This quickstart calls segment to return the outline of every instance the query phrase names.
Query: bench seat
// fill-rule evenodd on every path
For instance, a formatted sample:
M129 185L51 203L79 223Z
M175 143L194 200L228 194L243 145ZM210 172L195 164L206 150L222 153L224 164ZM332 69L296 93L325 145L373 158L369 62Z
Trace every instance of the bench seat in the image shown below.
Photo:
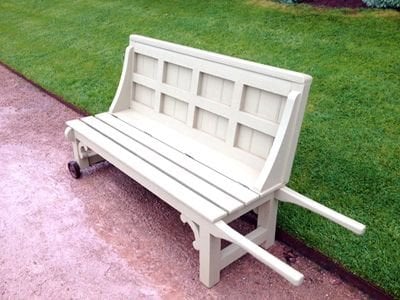
M249 189L256 190L253 184L257 178L259 170L250 167L245 161L231 157L219 150L218 146L214 147L201 141L201 137L210 138L205 134L199 132L194 136L185 133L186 128L182 127L173 128L166 126L164 120L155 120L132 109L128 109L117 113L113 113L114 116L140 130L149 134L159 141L162 141L161 144L165 144L181 153L183 153L192 158L191 162L197 162L195 168L194 172L202 172L202 170L197 170L201 164L209 169L208 165L213 167L213 174L204 174L203 177L218 181L221 176L217 176L218 178L214 179L214 173L220 173L224 175L222 178L229 178L243 185ZM234 189L232 193L241 193L242 189L238 190ZM179 157L173 161L180 161L183 157ZM153 146L157 147L162 146L158 143ZM229 186L229 188L224 190L228 191L233 187Z
M73 129L80 140L97 153L121 169L129 175L140 169L141 176L134 175L133 178L140 182L141 177L147 181L156 181L158 188L152 191L156 194L160 187L175 198L180 200L181 204L197 212L204 218L211 222L217 221L232 213L241 209L259 199L260 195L242 184L197 161L190 156L175 149L149 134L127 123L114 114L108 113L104 113L67 122L68 126Z

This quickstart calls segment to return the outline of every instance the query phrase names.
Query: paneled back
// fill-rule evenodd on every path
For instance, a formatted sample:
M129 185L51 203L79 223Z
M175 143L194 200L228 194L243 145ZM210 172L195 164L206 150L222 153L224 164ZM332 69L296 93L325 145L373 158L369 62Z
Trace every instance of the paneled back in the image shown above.
M294 90L303 94L304 103L307 97L309 76L294 72L170 43L139 36L133 34L130 38L130 47L126 54L132 56L128 69L131 84L129 108L150 116L178 129L182 127L190 128L193 137L201 139L214 148L244 162L254 168L261 170L272 146L278 129L289 93Z

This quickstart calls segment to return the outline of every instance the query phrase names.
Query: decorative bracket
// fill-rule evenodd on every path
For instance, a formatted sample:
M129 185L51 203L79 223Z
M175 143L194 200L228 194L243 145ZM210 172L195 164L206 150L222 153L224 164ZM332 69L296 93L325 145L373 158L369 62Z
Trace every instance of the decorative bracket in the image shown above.
M78 143L79 155L81 159L83 159L87 158L91 156L91 150L85 145L81 142Z
M94 155L94 152L81 142L80 141L76 139L73 129L71 127L67 127L65 130L64 134L67 139L72 142L75 142L77 146L77 150L79 157L79 159L84 159Z
M96 153L80 141L78 141L78 150L79 158L83 160L84 159L90 158L96 155Z
M192 243L195 250L199 251L199 225L198 225L191 220L186 217L185 215L181 214L180 217L181 221L188 224L192 230L193 231L195 240Z
M65 128L64 134L67 140L70 140L68 141L73 142L75 139L74 133L71 127L66 127L66 130Z

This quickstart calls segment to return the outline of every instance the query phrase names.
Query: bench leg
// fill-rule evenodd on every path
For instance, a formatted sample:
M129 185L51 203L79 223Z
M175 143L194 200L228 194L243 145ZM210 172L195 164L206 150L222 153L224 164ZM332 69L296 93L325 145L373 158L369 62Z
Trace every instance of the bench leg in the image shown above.
M104 161L104 159L93 151L80 142L75 136L74 132L71 127L67 127L65 130L65 136L72 144L74 159L79 166L81 168L85 168L98 162L103 161Z
M194 240L192 244L195 250L199 250L199 225L192 221L184 215L182 213L180 216L182 222L188 224L192 230L194 235Z
M83 148L78 140L76 140L72 142L72 144L74 159L78 164L81 169L88 167L90 165L89 161L89 158L86 154L85 156L85 152Z
M74 159L78 164L80 168L85 168L89 166L90 165L89 161L89 157L86 152L84 147L80 142L75 136L73 129L69 127L68 126L65 130L64 134L67 140L68 140L72 143L73 153Z
M221 249L221 239L217 238L212 235L205 229L200 226L199 256L200 260L200 281L209 288L213 286L220 281L220 271Z
M265 242L261 245L266 249L272 246L275 241L276 223L278 207L278 201L274 198L269 201L265 203L258 208L258 215L257 222L258 227L264 227L267 231L265 235Z

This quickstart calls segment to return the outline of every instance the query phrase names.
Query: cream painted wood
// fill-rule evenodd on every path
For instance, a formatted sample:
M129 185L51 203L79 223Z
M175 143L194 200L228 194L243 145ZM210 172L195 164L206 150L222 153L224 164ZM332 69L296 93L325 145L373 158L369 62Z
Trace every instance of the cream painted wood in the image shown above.
M159 120L152 118L153 114L143 114L138 110L128 110L115 113L113 115L133 126L149 134L155 138L161 141L207 166L212 166L213 169L227 177L244 185L250 188L254 183L259 175L259 171L251 166L258 167L263 166L264 162L261 158L253 156L250 161L243 157L242 161L239 154L249 155L240 149L235 149L236 155L229 156L220 152L218 148L211 146L207 143L211 137L208 134L198 131L195 137L190 134L191 129L186 126L181 127L182 122L175 120L173 122L166 117L158 114ZM216 138L216 142L221 148L225 145L222 140Z
M94 117L81 118L81 121L97 131L112 139L113 142L127 149L134 149L134 154L141 159L177 181L181 184L191 189L195 192L208 200L225 211L231 213L243 207L244 203L224 192L185 169L164 157L163 156L133 139L111 126Z
M301 92L307 92L309 76L292 72L282 75L282 70L265 66L262 73L259 65L217 55L212 59L212 53L196 50L140 37L136 41L133 36L134 50L138 62L132 75L133 93L130 109L159 122L161 127L165 124L195 139L202 139L202 143L228 156L244 162L253 169L253 173L260 173L274 140L285 105L285 100L294 85ZM221 165L223 160L210 160L207 155L201 155L197 150L189 155L208 165L212 164L220 172L226 175L230 173L229 167ZM160 91L160 105L154 105L154 100ZM165 70L163 75L155 76L158 63L158 70ZM142 69L147 62L149 72ZM229 64L220 63L228 60ZM291 81L286 79L292 76ZM268 189L267 185L261 188Z
M129 137L133 138L140 143L156 152L170 161L196 175L208 183L217 187L246 205L258 199L260 195L240 184L217 172L213 169L195 160L165 143L151 136L121 120L115 116L108 113L102 113L95 116L99 119L113 127L118 129Z
M85 168L89 166L90 166L89 155L86 155L85 147L81 143L78 139L76 139L74 132L71 127L67 127L65 130L64 134L68 141L69 140L72 144L73 154L75 159L79 165L80 167Z
M231 244L222 250L221 253L220 270L224 269L226 267L246 254L247 254L247 251L241 248L234 244ZM249 240L258 245L262 244L265 240L265 236L267 232L267 230L266 229L262 227L258 227L258 228L254 230L245 236L245 238Z
M282 118L281 125L274 140L274 143L263 168L255 184L255 189L264 190L279 183L287 183L285 176L286 174L285 169L289 163L290 150L288 146L291 138L294 138L296 121L297 117L295 113L296 109L299 104L300 95L299 92L293 91L288 96Z
M142 45L146 45L155 49L161 48L167 51L170 51L177 54L182 54L200 58L206 61L216 61L224 65L246 70L264 75L277 77L287 81L303 84L308 80L311 80L311 76L275 67L264 65L257 63L228 56L180 45L147 37L134 34L130 36L130 44Z
M258 228L263 228L266 230L265 235L263 238L263 242L262 246L266 249L273 245L275 241L276 225L277 220L278 202L276 199L272 198L271 200L265 203L258 207L257 212L257 224Z
M114 98L110 107L109 111L119 111L129 109L132 96L131 97L132 87L132 78L134 50L132 44L126 48L124 56L125 57L122 71L119 84Z
M194 249L199 251L200 249L200 244L199 246L200 240L200 235L199 226L191 220L184 215L182 213L180 216L181 221L188 224L192 230L194 235L194 240L192 244Z
M178 210L182 211L182 205L188 207L191 213L184 214L193 219L192 211L209 221L214 222L224 217L228 213L191 190L144 161L128 150L114 142L99 132L79 120L67 121L67 125L74 130L76 137L128 175L150 189L156 195L161 194L160 198L165 199L171 199L169 204L174 207L176 204ZM176 199L180 200L178 203Z
M276 199L284 202L288 202L303 207L320 215L344 227L358 235L363 235L366 229L366 226L346 216L326 207L311 199L302 195L291 189L287 187L278 190L275 194Z
M200 281L208 287L211 287L218 283L220 279L220 269L219 267L221 259L221 240L212 235L208 230L206 226L200 226L199 228L200 234L199 239L200 249L199 253L200 269Z
M232 242L238 245L260 261L278 273L283 277L296 286L300 285L303 282L304 276L299 272L283 262L242 235L233 229L224 222L223 221L219 221L214 224L213 230L213 234L219 237Z
M199 252L201 282L210 288L220 280L220 271L243 255L248 253L277 272L294 285L302 284L303 275L278 259L259 246L269 247L274 244L278 201L293 203L317 213L358 234L364 233L365 226L326 207L286 187L289 179L311 82L311 77L307 75L132 34L126 51L120 82L115 96L108 112L67 122L66 137L72 143L74 158L82 169L100 160L105 159L154 193L181 213L181 220L189 225L195 235L193 245ZM232 229L228 224L253 209L258 213L257 229L244 236ZM221 249L221 238L231 242L228 247Z

